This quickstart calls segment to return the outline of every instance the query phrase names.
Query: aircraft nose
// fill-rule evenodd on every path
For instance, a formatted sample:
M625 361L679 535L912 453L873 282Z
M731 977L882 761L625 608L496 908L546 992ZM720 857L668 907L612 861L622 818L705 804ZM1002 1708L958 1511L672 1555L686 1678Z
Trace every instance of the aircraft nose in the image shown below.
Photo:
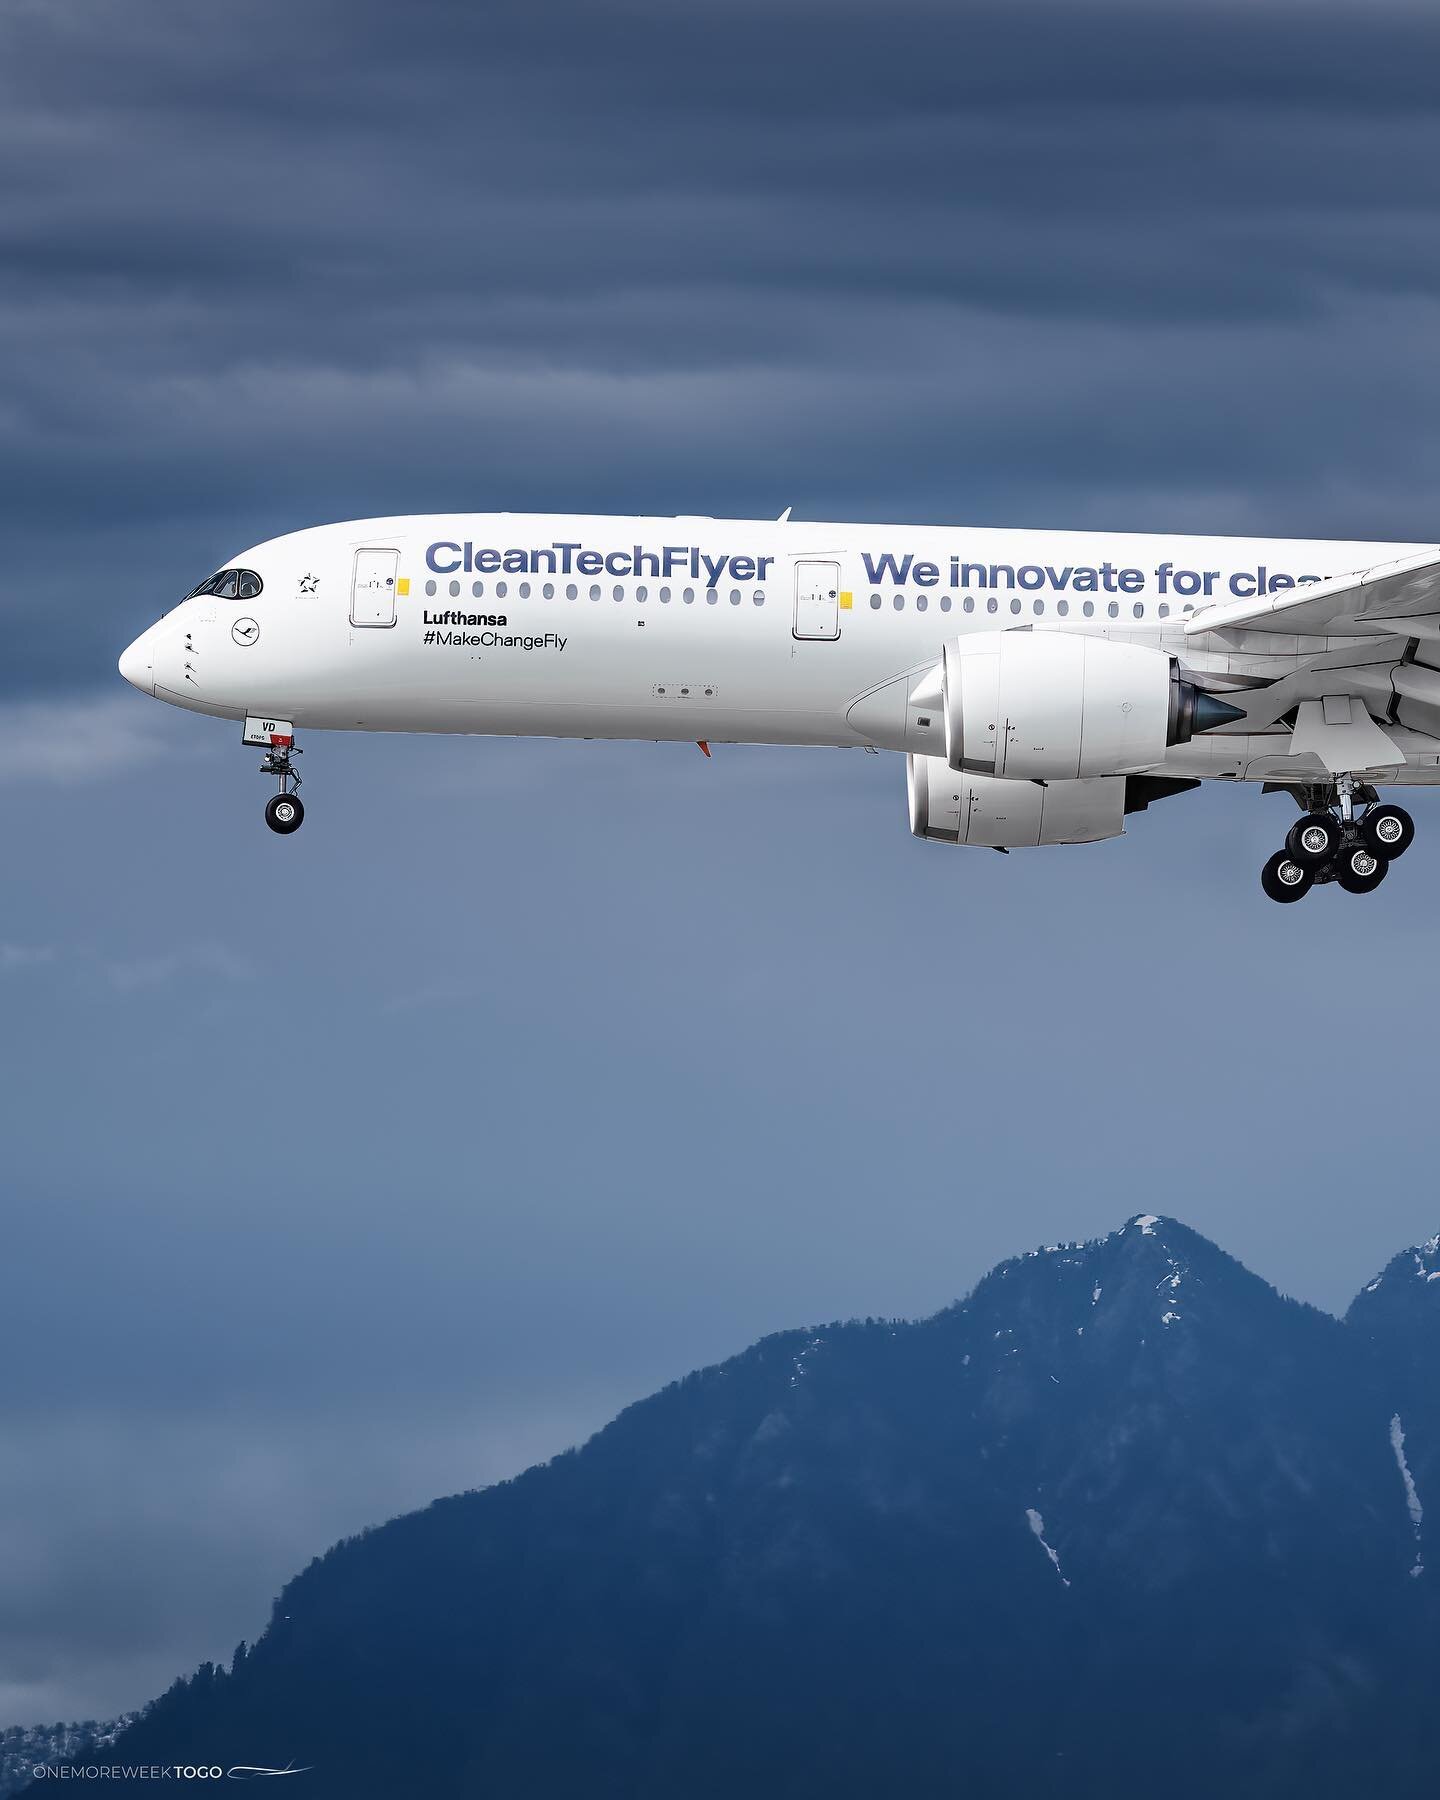
M153 697L155 692L153 645L153 631L147 631L130 644L121 655L118 665L119 672L125 680L142 692Z

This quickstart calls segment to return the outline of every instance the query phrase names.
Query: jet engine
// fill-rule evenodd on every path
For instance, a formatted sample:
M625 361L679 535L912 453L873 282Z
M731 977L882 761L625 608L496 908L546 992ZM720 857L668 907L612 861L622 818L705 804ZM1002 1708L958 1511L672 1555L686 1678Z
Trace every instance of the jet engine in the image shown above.
M1121 776L1041 782L1009 780L952 771L942 757L911 754L906 758L911 830L916 836L946 842L1007 849L1048 844L1091 842L1120 835L1124 828L1127 780Z
M950 769L1011 780L1061 780L1118 775L1160 764L1167 749L1242 713L1184 680L1174 659L1159 649L1092 636L1043 630L974 633L944 645L942 693L946 756Z

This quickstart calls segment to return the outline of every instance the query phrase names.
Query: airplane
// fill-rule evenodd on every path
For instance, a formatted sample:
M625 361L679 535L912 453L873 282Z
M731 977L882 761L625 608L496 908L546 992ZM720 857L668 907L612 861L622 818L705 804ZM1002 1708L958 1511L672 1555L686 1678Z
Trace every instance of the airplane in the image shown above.
M196 712L239 721L277 787L264 812L271 831L287 836L301 826L298 730L354 730L679 741L851 747L906 755L910 829L921 839L1004 851L1118 837L1129 816L1208 781L1250 781L1292 795L1300 814L1260 873L1264 893L1287 904L1330 882L1353 894L1373 891L1414 839L1414 820L1377 789L1440 784L1440 547L1408 544L797 522L788 508L778 520L487 513L367 519L298 530L252 547L210 576L123 651L119 673L143 693Z

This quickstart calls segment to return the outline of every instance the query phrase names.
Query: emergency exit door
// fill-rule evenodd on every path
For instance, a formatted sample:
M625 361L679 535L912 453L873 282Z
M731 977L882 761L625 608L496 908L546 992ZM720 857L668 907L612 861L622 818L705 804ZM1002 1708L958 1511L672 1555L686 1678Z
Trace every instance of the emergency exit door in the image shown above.
M355 552L350 615L351 625L374 627L393 626L396 622L396 586L398 573L399 551L390 549L362 549Z
M839 590L840 567L837 561L818 559L796 561L793 635L798 639L833 640L840 635L839 610Z

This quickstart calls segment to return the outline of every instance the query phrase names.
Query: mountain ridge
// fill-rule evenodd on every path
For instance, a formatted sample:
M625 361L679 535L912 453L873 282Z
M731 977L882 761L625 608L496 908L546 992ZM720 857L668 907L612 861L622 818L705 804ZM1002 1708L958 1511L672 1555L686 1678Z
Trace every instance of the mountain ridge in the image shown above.
M1188 1226L1147 1212L1099 1239L1042 1247L1000 1263L964 1298L923 1321L855 1320L776 1333L631 1405L583 1445L492 1488L452 1496L335 1546L284 1587L261 1643L229 1674L206 1668L157 1702L116 1746L160 1758L311 1763L310 1793L545 1793L861 1793L882 1781L914 1793L1012 1790L1115 1793L1203 1718L1207 1740L1167 1782L1172 1792L1338 1793L1381 1770L1396 1792L1415 1791L1423 1694L1440 1668L1440 1616L1424 1566L1423 1493L1440 1464L1440 1414L1422 1376L1440 1370L1440 1281L1407 1288L1383 1271L1340 1320L1279 1292ZM1146 1705L1117 1728L1113 1695L1143 1692Z

